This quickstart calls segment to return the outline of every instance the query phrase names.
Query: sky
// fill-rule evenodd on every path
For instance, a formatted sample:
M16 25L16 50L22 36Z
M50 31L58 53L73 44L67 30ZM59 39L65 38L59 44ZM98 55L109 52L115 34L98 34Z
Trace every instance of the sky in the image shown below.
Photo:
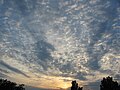
M87 89L93 90L99 87L100 82L102 78L107 76L111 76L120 83L120 0L0 0L0 78L6 78L12 81L18 82L19 83L23 83L30 86L47 89L66 89L71 86L71 81L76 80L79 84L79 85L84 87Z

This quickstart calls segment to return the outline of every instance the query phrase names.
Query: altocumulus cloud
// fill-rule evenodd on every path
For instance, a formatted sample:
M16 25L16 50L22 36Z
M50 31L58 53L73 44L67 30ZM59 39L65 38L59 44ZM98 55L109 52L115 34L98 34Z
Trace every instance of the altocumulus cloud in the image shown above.
M21 0L23 1L15 0L1 0L0 3L0 63L0 77L12 78L14 80L21 82L25 82L26 84L44 88L47 87L54 88L66 87L70 85L68 84L71 80L76 79L82 84L88 83L89 85L93 82L97 82L104 76L110 75L118 79L119 79L120 69L120 9L120 4L119 0L59 0L34 0L36 1L30 0ZM56 81L56 79L58 87L55 87L52 83ZM67 83L65 87L64 82ZM62 84L58 84L61 82ZM14 72L16 75L15 77Z

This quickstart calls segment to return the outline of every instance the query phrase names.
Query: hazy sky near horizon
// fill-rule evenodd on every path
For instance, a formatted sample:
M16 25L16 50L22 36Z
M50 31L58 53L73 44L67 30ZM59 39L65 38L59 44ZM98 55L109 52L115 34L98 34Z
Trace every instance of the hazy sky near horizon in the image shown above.
M72 80L77 80L80 85L91 85L89 88L92 88L92 85L100 81L104 77L109 75L117 79L120 83L120 0L0 0L0 78L7 78L14 81L21 83L25 83L26 85L30 85L35 87L46 88L52 88L56 89L62 88L66 88L70 86Z

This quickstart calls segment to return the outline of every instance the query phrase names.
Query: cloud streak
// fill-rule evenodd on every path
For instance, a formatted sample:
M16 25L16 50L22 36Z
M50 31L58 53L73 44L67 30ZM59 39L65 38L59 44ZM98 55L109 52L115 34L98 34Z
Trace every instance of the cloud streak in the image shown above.
M26 75L26 74L19 70L9 65L2 61L1 60L0 64L9 70L10 70L16 73L24 75L26 77L30 77ZM2 71L3 71L3 70L2 69ZM5 72L5 71L4 70L4 72Z

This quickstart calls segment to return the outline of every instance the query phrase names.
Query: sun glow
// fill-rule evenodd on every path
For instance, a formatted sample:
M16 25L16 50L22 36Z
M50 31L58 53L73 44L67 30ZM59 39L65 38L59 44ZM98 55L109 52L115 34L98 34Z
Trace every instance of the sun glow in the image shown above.
M69 88L71 86L67 84L64 84L62 88L65 89Z

